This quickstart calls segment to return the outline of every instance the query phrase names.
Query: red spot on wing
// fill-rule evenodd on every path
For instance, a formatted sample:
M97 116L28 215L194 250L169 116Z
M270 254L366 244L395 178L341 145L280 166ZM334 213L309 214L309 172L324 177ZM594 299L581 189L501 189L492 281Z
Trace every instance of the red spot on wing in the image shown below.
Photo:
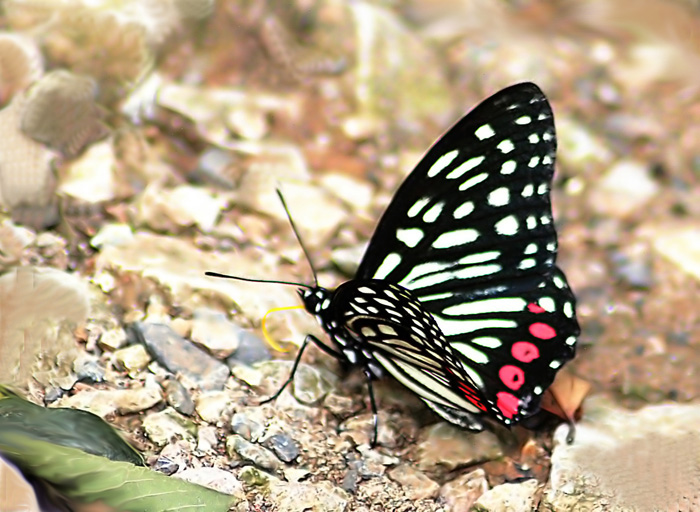
M556 333L555 329L549 325L544 323L537 322L529 325L529 330L532 335L537 338L547 340L555 337Z
M532 343L524 341L520 341L513 344L511 349L511 353L514 358L519 361L524 363L528 363L540 357L539 349Z
M465 398L480 410L485 412L487 409L485 406L477 396L475 390L470 386L465 383L460 381L458 385L463 394Z
M545 312L545 309L535 303L531 303L527 305L528 312L529 311L536 314L543 313Z
M516 366L510 365L503 365L499 370L499 376L502 382L509 388L513 390L518 390L524 383L524 371L520 368Z
M506 418L512 418L517 414L518 410L519 402L520 402L518 398L512 394L507 392L498 392L497 395L497 407Z

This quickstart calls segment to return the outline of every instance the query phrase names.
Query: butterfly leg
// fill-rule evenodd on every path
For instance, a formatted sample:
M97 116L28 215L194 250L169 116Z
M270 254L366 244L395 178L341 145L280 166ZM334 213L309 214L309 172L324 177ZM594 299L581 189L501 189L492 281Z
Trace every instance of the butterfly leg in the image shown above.
M285 381L276 393L259 403L262 405L271 402L278 398L284 390L293 380L301 360L304 351L310 342L314 343L320 348L331 355L338 357L341 355L316 337L312 335L307 335L300 347L291 369L289 377Z
M377 444L378 436L378 413L372 384L373 376L369 369L365 369L364 373L367 379L368 392L370 400L370 404L372 412L373 434L370 447L374 448Z
M260 402L260 406L261 405L268 403L277 399L288 385L292 382L301 360L303 354L310 341L315 341L315 337L308 335L300 347L290 372L289 376L278 390L271 396L264 400Z

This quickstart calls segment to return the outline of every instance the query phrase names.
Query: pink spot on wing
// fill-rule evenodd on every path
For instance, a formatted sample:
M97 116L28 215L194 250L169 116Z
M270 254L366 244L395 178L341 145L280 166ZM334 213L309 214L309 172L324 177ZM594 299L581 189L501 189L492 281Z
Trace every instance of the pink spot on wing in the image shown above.
M518 410L519 403L519 399L512 394L507 392L498 392L497 395L497 407L505 417L510 418L517 414Z
M544 323L537 322L529 325L529 330L532 335L537 338L547 340L552 338L556 336L556 332L554 328L549 325Z
M520 368L516 366L510 365L503 365L499 370L499 376L501 380L505 385L507 387L513 390L517 390L523 385L524 381L524 371Z
M531 362L536 359L540 356L539 350L536 345L532 343L524 341L520 341L513 344L511 349L511 353L513 357L517 360L522 362L527 363Z
M536 314L543 313L545 312L545 309L535 303L531 303L527 305L528 312L529 311Z

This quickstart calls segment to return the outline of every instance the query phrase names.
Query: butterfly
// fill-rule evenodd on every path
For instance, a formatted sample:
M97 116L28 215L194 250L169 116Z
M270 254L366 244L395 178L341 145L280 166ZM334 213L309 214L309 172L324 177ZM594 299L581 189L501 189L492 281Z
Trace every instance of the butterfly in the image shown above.
M555 162L556 140L552 109L542 91L534 83L520 83L497 92L464 116L435 143L401 185L380 220L354 278L331 290L316 285L300 285L299 292L306 310L315 316L331 341L327 343L309 334L301 347L286 385L291 381L305 347L311 342L349 365L359 366L366 373L376 430L377 411L371 381L388 374L415 393L444 420L473 431L483 430L486 418L509 427L538 412L543 394L560 368L575 356L575 344L580 331L575 312L575 298L562 271L556 266L557 238L551 210L550 191Z

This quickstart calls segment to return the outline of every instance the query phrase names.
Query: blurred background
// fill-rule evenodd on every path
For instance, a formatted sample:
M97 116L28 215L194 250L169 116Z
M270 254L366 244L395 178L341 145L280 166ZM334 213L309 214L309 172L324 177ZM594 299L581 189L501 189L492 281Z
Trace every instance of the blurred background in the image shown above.
M563 510L560 488L584 468L600 479L595 490L576 484L577 496L619 499L621 506L700 510L699 436L685 431L700 414L700 308L700 3L689 0L446 0L432 1L3 0L0 13L0 380L26 390L34 402L91 410L130 433L156 463L173 443L151 426L169 410L193 423L193 430L177 433L194 449L204 436L212 450L201 449L203 464L230 468L261 464L242 455L243 448L221 449L222 439L232 432L253 444L284 434L298 451L278 457L268 471L288 482L334 482L347 509L464 510L506 482L536 481L529 504ZM577 296L581 333L577 357L566 369L591 385L575 467L554 471L551 434L536 434L525 443L501 438L477 454L446 456L480 440L435 429L435 419L405 391L387 384L379 390L382 456L355 449L367 441L369 419L362 376L339 379L337 363L311 348L293 394L285 392L275 406L256 406L256 395L269 396L289 373L288 361L307 332L320 333L304 312L275 313L267 325L279 348L261 341L261 319L270 308L298 304L293 288L208 279L203 271L312 283L311 272L274 192L280 185L326 288L352 277L375 224L397 187L433 141L480 100L521 80L538 83L553 105L559 147L552 199L560 239L559 262ZM604 438L623 465L601 464ZM262 426L260 436L236 433L237 424ZM657 473L628 473L652 464ZM648 414L641 406L666 404ZM193 463L189 452L179 468Z

